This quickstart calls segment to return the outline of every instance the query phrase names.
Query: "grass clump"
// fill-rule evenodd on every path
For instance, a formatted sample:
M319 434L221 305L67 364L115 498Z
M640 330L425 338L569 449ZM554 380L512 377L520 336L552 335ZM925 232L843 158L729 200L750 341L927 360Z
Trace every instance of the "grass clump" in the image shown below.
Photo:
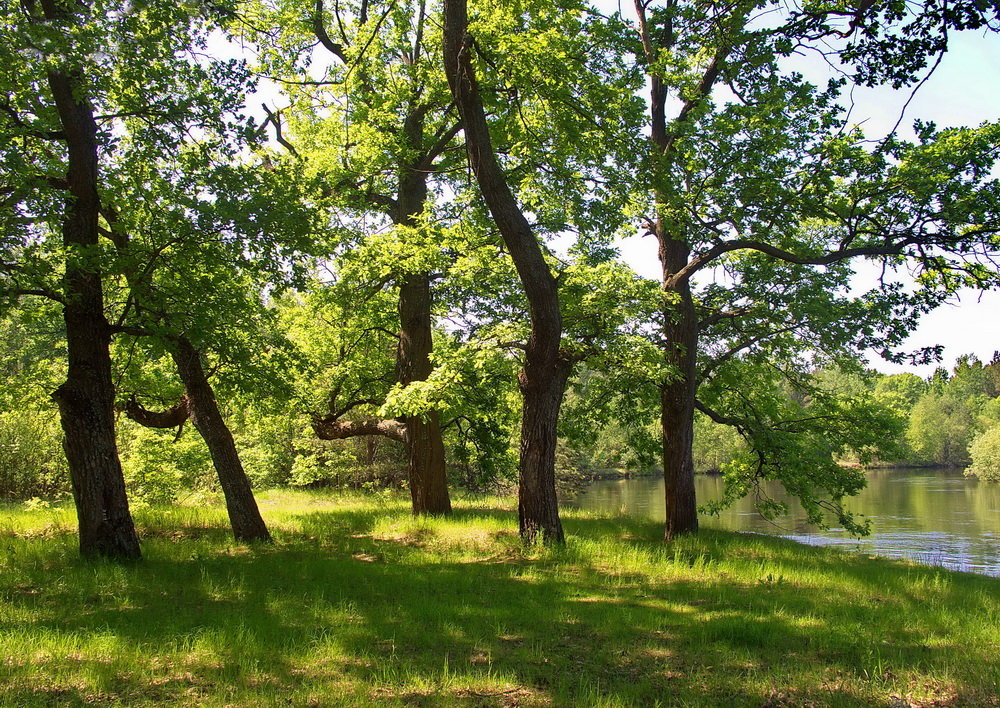
M126 566L77 559L71 508L0 508L0 705L483 705L747 705L1000 705L1000 581L813 547L761 536L708 532L664 544L659 525L636 519L565 511L566 548L523 547L516 536L516 514L505 499L462 500L448 519L413 518L401 497L282 491L261 494L261 508L277 539L273 546L241 546L230 540L221 506L150 508L137 514L146 560Z

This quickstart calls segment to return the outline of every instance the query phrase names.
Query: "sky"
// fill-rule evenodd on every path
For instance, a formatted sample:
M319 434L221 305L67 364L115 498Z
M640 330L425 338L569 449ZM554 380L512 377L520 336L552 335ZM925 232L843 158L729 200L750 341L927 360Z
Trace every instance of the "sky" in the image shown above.
M912 137L911 127L915 118L934 122L940 127L974 126L986 121L1000 120L1000 35L975 31L955 34L939 66L910 100L912 89L896 91L889 88L855 89L850 121L861 126L868 137L881 138L895 126L906 105L899 131L904 138ZM886 373L909 371L928 377L937 366L951 367L959 356L971 354L988 363L1000 346L1000 292L963 290L958 297L924 317L921 324L908 340L904 350L941 344L944 349L941 363L918 367L891 364L874 355L869 359L873 368ZM624 259L642 275L655 278L660 276L655 242L652 237L630 237L619 244ZM858 274L856 287L861 288L874 280L871 271Z

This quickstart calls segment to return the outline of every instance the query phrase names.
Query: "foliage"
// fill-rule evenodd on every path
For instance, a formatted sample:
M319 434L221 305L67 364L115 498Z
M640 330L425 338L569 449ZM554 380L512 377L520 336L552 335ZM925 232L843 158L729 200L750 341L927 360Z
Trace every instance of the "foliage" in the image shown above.
M150 429L129 421L121 421L120 426L122 466L131 503L140 505L167 504L176 501L193 491L211 489L215 478L208 452L201 438L191 431L178 436L174 431Z
M7 499L52 498L63 495L69 491L68 473L61 447L62 436L55 407L48 396L64 375L64 347L61 340L61 324L52 305L43 301L32 301L0 314L0 375L4 379L0 391L0 497Z
M99 118L103 242L87 254L107 281L106 313L113 326L117 390L163 406L181 394L168 356L172 339L183 335L205 354L253 480L257 485L395 482L401 457L393 443L315 441L309 416L402 418L440 411L453 474L478 490L510 479L517 454L517 368L529 333L515 273L464 167L457 120L440 64L438 3L300 2L90 4L75 23L31 20L28 3L0 0L0 368L0 493L9 496L53 494L64 487L49 396L64 367L58 279L68 259L58 240L66 160L46 86L50 70L72 71ZM576 1L479 2L471 28L492 132L517 197L545 242L546 260L560 283L565 354L583 363L572 382L559 432L567 467L650 468L662 444L652 430L663 385L687 375L663 351L663 330L682 300L630 272L609 246L615 235L668 224L687 261L668 277L686 281L700 271L690 303L697 319L695 458L698 466L724 470L731 495L755 494L761 479L779 479L802 499L816 520L829 510L850 525L839 503L862 484L861 475L836 463L908 460L941 465L986 458L1000 365L967 358L925 383L912 375L870 377L856 363L867 349L893 360L920 317L958 287L996 284L999 125L948 129L917 122L912 140L893 133L874 143L851 124L842 104L852 84L912 85L951 31L989 25L983 3L734 3L723 12L706 2L647 3L647 28ZM192 434L147 431L125 424L119 435L132 497L149 503L176 499L183 488L205 486L206 453ZM434 374L405 387L398 384L398 287L415 274L431 282ZM647 78L676 100L679 113L655 153L638 94ZM823 43L846 73L819 84L788 70L791 56ZM256 81L250 69L279 83L285 108L254 125L244 104ZM219 26L253 46L253 66L215 56ZM885 276L869 293L853 292L851 258L882 263ZM405 215L398 199L407 173L418 171L429 190ZM908 417L907 452L892 444ZM934 348L911 354L915 362L934 357ZM262 144L273 129L280 151Z
M0 498L24 500L31 497L52 498L65 495L69 490L69 478L61 448L61 430L53 411L21 410L0 411Z
M932 391L921 397L911 411L907 439L918 460L924 460L941 465L961 465L968 461L968 445L975 431L977 405L948 392L937 393Z
M909 373L880 376L875 383L872 395L902 415L908 415L921 396L928 389L928 384L915 374Z
M746 442L734 427L716 423L704 414L697 413L695 417L693 458L696 471L713 474L720 473L738 459L745 456L748 452Z
M727 486L722 500L707 506L709 510L722 508L736 499L752 494L759 512L768 519L783 512L785 507L766 496L760 485L763 480L775 479L801 501L811 524L823 525L830 523L829 515L841 526L855 533L867 533L866 525L858 523L842 504L844 497L855 493L865 485L864 474L861 470L842 467L838 461L852 451L864 465L876 458L890 459L898 455L897 439L902 431L902 420L890 410L865 396L840 395L826 391L805 377L786 379L777 372L766 378L749 362L746 367L755 373L752 378L744 371L727 371L740 385L717 376L702 392L712 408L738 411L724 421L735 427L748 445L741 454L722 468ZM798 395L789 395L786 385L791 385Z
M969 454L971 462L965 473L987 481L1000 482L1000 426L992 426L973 439L969 447Z

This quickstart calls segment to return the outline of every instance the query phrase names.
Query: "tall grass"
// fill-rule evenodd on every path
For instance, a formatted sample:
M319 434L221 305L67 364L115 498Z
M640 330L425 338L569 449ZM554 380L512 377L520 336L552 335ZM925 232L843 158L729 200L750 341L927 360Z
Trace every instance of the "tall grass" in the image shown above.
M709 531L664 545L659 526L639 520L566 511L566 548L522 547L515 533L516 516L507 499L460 500L451 519L413 518L403 498L282 491L261 495L261 508L278 541L272 546L240 546L231 541L220 505L149 509L138 514L146 560L133 566L78 560L70 508L0 507L0 704L7 705L658 705L1000 705L1000 581L760 537Z

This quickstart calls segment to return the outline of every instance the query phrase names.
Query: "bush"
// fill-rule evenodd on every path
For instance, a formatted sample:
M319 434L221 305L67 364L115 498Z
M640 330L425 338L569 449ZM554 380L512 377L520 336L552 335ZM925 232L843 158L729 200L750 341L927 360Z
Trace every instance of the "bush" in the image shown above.
M978 435L971 444L969 450L972 462L965 472L968 475L995 482L1000 481L1000 426L995 426Z
M175 501L182 494L193 490L212 488L216 483L215 472L207 449L202 439L191 425L186 425L183 434L178 438L175 431L146 428L130 421L121 421L119 425L120 447L122 466L130 501L149 504L169 503Z
M61 443L62 433L55 411L22 410L0 413L0 498L15 499L25 499L33 497L52 498L66 494L70 491L69 476Z

